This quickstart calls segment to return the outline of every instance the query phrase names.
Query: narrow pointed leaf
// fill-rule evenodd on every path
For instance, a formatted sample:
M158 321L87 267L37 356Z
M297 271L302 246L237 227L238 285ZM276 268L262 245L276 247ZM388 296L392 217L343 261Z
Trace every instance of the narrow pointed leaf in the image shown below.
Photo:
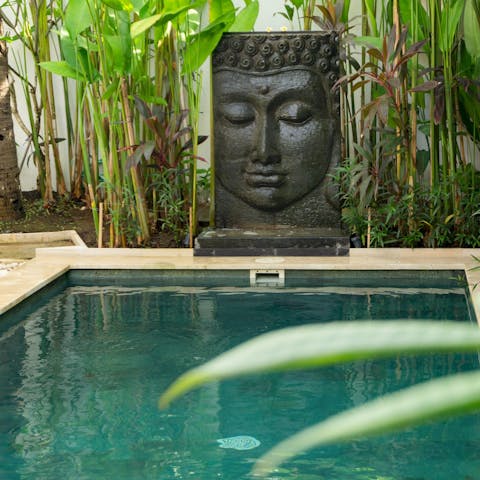
M429 80L409 90L411 92L424 92L429 91L434 89L441 84L439 82L435 80Z
M343 442L364 437L387 433L454 415L469 413L480 410L480 372L476 371L437 379L384 396L358 407L333 416L323 422L302 431L277 445L258 460L254 468L254 475L264 475L273 470L280 464L306 450L329 443Z
M374 35L378 35L378 31L376 19L376 15L375 11L376 9L374 0L364 0L364 4L366 8L371 30L374 34Z
M139 97L139 96L135 95L134 98L135 106L138 111L143 118L147 119L152 117L152 112L144 100Z
M371 48L367 50L367 52L371 57L375 58L381 62L383 61L383 57L380 51L376 49L372 48Z
M391 356L398 354L411 354L456 351L474 351L480 348L480 329L471 325L465 325L453 322L426 321L377 321L335 322L323 324L312 324L278 330L262 335L224 353L210 361L185 373L174 382L161 397L159 403L161 407L165 407L176 397L204 383L241 375L285 369L297 369L318 367L340 362L346 362L361 359Z

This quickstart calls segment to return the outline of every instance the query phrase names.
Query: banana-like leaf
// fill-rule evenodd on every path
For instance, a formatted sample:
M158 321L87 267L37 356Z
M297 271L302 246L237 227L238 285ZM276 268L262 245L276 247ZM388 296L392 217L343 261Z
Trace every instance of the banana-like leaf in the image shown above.
M306 450L329 443L334 443L392 432L410 426L417 425L455 415L469 413L480 410L480 372L476 371L442 378L423 383L377 399L360 406L333 416L314 426L307 428L277 445L258 460L252 473L256 475L264 475L272 471L280 464Z
M75 40L77 36L90 26L93 20L91 16L89 2L86 0L70 0L67 5L64 22L64 27L68 32L72 40Z
M171 5L172 10L166 9L162 12L136 21L131 24L131 36L134 38L143 33L155 25L163 25L177 17L181 14L191 9L196 9L202 7L205 2L203 1L198 1L193 3L189 3L176 8Z
M122 75L129 72L131 68L131 40L130 36L114 35L104 35L105 43L108 45L111 52L111 58L108 59L110 65L113 70Z
M237 13L236 17L234 22L228 31L235 32L242 32L249 31L253 30L259 11L259 4L258 0L252 0L247 6Z
M448 0L447 4L444 7L441 12L441 27L438 33L439 35L439 48L443 53L447 53L451 51L453 47L456 32L462 15L464 4L462 0Z
M424 320L426 321L373 321L335 322L323 324L310 324L273 331L255 338L222 354L210 361L185 373L176 380L159 399L160 408L166 407L172 400L188 391L208 382L254 373L292 369L311 368L362 359L386 357L401 354L426 354L435 352L476 351L480 349L480 329L474 325Z
M139 20L132 23L131 28L131 33L132 39L143 33L153 26L162 19L163 15L164 14L160 13Z
M220 16L213 21L204 29L198 34L194 36L192 40L188 45L184 54L183 63L183 73L190 73L200 68L214 49L220 40L223 33L228 30L235 20L235 10L228 10L226 13Z
M118 11L122 11L129 12L133 11L134 7L131 1L129 0L101 0L104 4L113 9Z
M40 62L39 66L49 72L55 74L65 77L70 78L77 80L85 80L85 78L79 71L75 69L65 61L49 61L47 62Z
M480 2L476 2L476 0L466 0L464 12L463 27L464 25L464 38L466 49L474 59L480 59Z
M210 23L215 21L222 16L231 12L235 12L235 7L232 0L210 0L209 5L210 13L209 12L210 19Z

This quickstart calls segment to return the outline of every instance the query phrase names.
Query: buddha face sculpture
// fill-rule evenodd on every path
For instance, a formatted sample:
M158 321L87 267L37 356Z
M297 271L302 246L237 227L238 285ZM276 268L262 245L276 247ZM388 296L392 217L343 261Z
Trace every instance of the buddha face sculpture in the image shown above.
M244 36L224 37L213 58L214 84L214 145L216 178L222 188L251 207L266 212L278 212L300 200L318 187L324 180L331 165L333 150L339 139L336 98L328 91L337 77L331 70L332 60L336 61L329 37L294 34L287 38L252 34Z

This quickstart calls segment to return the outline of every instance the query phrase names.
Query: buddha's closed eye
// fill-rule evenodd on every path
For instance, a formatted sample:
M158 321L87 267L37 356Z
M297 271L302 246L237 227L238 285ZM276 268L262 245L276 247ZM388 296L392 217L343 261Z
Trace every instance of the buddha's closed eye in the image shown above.
M223 116L227 121L233 125L237 125L241 126L251 124L255 119L255 111L251 105L247 103L240 103L230 103L221 105L220 109Z
M282 104L278 109L276 115L278 119L283 122L296 125L300 125L306 123L312 118L313 114L311 107L307 104L303 102L299 101L293 101L286 103Z

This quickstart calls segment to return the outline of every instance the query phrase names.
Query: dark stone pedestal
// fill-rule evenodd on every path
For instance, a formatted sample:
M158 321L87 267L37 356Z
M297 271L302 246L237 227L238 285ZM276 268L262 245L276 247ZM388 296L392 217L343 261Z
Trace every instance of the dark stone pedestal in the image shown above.
M303 228L290 228L252 229L219 229L203 231L196 239L194 251L194 256L324 256L345 256L349 254L349 237L344 231L334 228Z

